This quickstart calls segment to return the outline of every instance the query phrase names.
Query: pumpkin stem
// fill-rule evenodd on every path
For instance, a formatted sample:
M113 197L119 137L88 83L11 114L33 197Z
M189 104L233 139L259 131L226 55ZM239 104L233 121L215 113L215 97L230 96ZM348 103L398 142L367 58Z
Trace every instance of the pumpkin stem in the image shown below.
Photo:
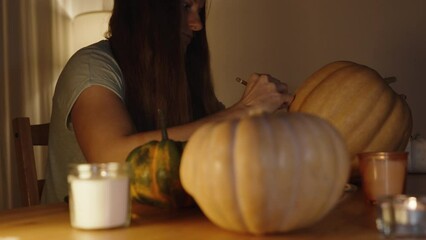
M168 135L166 127L166 123L164 115L162 111L160 110L162 109L157 109L160 122L161 131L162 135L162 140L168 140Z
M387 84L389 84L393 83L397 81L397 78L395 77L388 77L384 78L384 79Z

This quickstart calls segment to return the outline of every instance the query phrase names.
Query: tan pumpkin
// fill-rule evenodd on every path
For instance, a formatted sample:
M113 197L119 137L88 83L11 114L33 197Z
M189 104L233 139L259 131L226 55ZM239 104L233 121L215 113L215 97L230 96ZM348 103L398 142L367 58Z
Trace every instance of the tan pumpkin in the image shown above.
M213 223L228 230L258 234L289 231L311 225L323 217L336 203L341 195L349 175L350 165L349 156L343 140L338 132L326 121L311 115L299 113L291 114L263 115L249 117L237 120L206 124L196 131L189 140L182 155L180 173L182 186L193 197L204 213Z
M410 109L403 96L396 93L382 77L374 70L366 66L347 61L338 61L326 65L317 71L306 80L296 92L296 96L289 109L290 112L303 112L313 114L327 120L340 131L347 144L352 160L352 176L359 176L358 165L356 154L361 152L378 151L404 151L411 134L412 126L412 117Z

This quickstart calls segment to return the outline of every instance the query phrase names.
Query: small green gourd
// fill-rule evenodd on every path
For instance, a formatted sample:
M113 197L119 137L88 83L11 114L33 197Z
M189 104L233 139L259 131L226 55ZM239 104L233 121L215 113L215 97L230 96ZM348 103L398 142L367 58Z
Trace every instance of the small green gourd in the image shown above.
M161 122L162 140L158 141L154 140L140 146L131 151L126 160L129 164L131 170L130 187L132 199L139 203L168 208L177 208L189 206L194 204L193 199L186 193L181 184L179 175L179 171L181 156L186 142L174 141L168 138L164 117L159 109L159 113Z

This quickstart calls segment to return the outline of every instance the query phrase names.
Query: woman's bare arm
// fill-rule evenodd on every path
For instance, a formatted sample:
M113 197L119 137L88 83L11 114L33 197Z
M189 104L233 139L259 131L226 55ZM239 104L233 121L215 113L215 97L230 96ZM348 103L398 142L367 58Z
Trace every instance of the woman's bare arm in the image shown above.
M161 140L161 131L153 131L138 133L137 134L125 105L117 95L108 89L101 86L91 86L83 91L78 98L73 107L71 114L73 126L77 140L88 162L119 162L124 161L128 154L136 147L153 140ZM217 121L235 118L239 118L247 115L251 112L272 112L276 110L285 103L291 102L292 98L287 92L287 86L272 78L270 76L253 74L250 78L247 86L240 101L228 108L215 114L193 122L179 126L168 128L168 133L170 138L175 140L184 141L188 139L194 131L204 124L211 121Z

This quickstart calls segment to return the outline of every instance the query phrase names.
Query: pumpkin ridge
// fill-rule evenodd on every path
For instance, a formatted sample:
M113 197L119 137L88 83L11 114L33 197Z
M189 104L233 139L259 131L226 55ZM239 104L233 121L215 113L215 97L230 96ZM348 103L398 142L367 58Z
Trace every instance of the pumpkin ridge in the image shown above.
M148 168L150 168L149 172L150 172L151 183L150 187L151 193L151 198L157 198L158 196L158 192L156 188L158 184L158 183L155 176L155 170L157 166L157 160L156 162L157 152L157 145L156 145L150 148L150 157L149 159L151 160L149 166L148 164Z
M402 116L395 110L397 109L401 111L404 111L405 109L402 103L394 96L393 100L393 104L389 107L386 117L387 116L386 120L380 126L380 127L377 132L374 139L372 140L366 148L367 149L372 151L376 151L374 147L371 146L377 141L374 140L379 139L379 134L381 133L383 134L387 132L388 126L392 121L396 121L399 122L401 121L394 120L393 116L397 116L395 117ZM397 131L398 135L393 137L402 139L405 133L409 132L407 131L402 131L399 129L396 131L392 131L394 135ZM390 151L389 149L395 148L397 146L389 146L388 144L388 147L381 151ZM408 116L404 119L409 119L410 114L405 115L405 113L402 117ZM404 150L404 148L400 149L397 150ZM395 143L399 146L401 144ZM402 144L405 141L401 141Z
M291 229L297 226L299 219L296 219L294 215L298 204L296 200L300 198L300 190L302 183L301 178L303 177L300 175L296 176L297 179L293 185L290 192L292 193L289 198L289 207L286 213L286 221L282 221L282 225L285 225L287 229ZM293 162L295 163L293 166L292 173L300 173L302 168L304 168L303 161L298 161L304 158L304 151L295 144L301 141L301 137L300 129L295 128L291 127L297 120L290 114L288 122L283 121L290 133L294 141L290 141L294 147L289 149L296 149L296 151L293 151L294 155L294 159L299 159Z
M333 189L329 189L329 192L323 192L323 188L320 182L325 181L321 176L317 176L317 174L322 175L326 178L329 173L328 170L325 174L322 172L329 169L324 169L323 162L327 154L328 150L324 152L324 148L319 148L318 152L312 162L308 162L309 165L315 162L322 161L315 168L314 172L312 173L312 177L319 183L316 187L316 191L320 190L319 191L320 195L323 196L329 196L331 192L336 191ZM321 137L321 133L323 132L322 126L312 126L312 123L303 118L303 124L307 130L313 134L312 139L310 143L313 146L325 142L329 143L329 139L326 137ZM324 198L318 197L315 201L319 202L320 205L315 208L312 208L313 205L308 205L306 210L307 214L303 214L305 218L312 220L305 224L309 225L316 220L320 212L323 208L325 204L329 200L328 197ZM329 144L324 144L328 147ZM332 163L331 166L335 166ZM312 167L306 167L309 169Z
M317 210L317 217L321 218L327 214L332 208L334 203L336 202L343 192L344 185L342 184L338 185L334 183L333 188L329 188L329 192L323 195L328 196L324 201L321 208L317 209L328 209L319 214ZM337 130L330 125L322 121L321 131L325 131L334 132L334 134L327 138L330 147L332 151L340 155L340 150L342 146L343 138ZM347 162L344 167L344 162L336 158L331 166L334 166L332 171L326 172L328 173L324 175L330 176L330 175L334 176L338 175L338 180L343 178L347 179L349 175L349 165ZM347 169L346 173L338 170L345 168ZM327 159L327 155L324 151L325 155L324 153L323 159ZM346 145L342 147L346 149ZM344 154L347 155L347 153Z
M252 132L256 130L251 124L257 120L258 116L254 116L250 122L247 118L241 119L234 132L235 140L244 140L244 142L239 141L234 143L237 147L235 156L235 161L232 160L233 174L235 181L235 185L241 188L235 188L236 201L239 211L238 211L241 218L241 222L245 229L249 231L253 231L253 225L250 220L252 219L247 212L252 206L248 206L247 201L251 200L253 199L245 194L246 188L242 189L241 186L244 186L245 181L244 176L238 169L242 166L246 165L248 162L246 158L238 153L240 148L243 149L251 149L252 142L247 143L247 139L251 141L257 139L257 132ZM259 156L253 156L253 153L251 151L251 156L255 158Z
M197 137L198 142L202 144L207 153L209 149L216 149L216 151L210 155L211 161L209 161L204 165L203 169L208 168L207 171L212 172L214 177L218 170L213 166L218 163L219 163L224 174L223 178L218 179L218 181L209 181L203 184L205 185L203 189L201 189L200 194L204 195L210 194L211 189L225 189L222 195L214 195L203 200L200 204L206 204L210 206L205 213L210 219L222 219L222 221L215 223L220 226L233 225L238 224L235 230L242 228L246 229L247 228L240 213L237 217L225 209L236 209L240 210L239 200L235 185L236 179L232 161L234 152L227 152L229 146L235 145L236 144L230 141L230 136L235 135L235 125L238 120L234 120L228 123L214 123L210 125L210 133L206 136L202 136L200 141ZM222 184L229 184L233 187L228 189L229 185L224 188ZM218 154L224 156L219 158L215 157ZM226 183L224 183L224 179L227 179ZM204 194L205 190L209 193Z
M166 175L164 180L163 178L161 182L162 184L158 187L160 193L167 202L171 202L172 206L173 205L176 204L172 201L171 201L172 197L168 197L172 194L172 186L173 182L170 182L174 179L171 175L171 170L172 170L170 161L171 157L170 155L172 150L171 147L171 143L167 138L166 140L162 140L159 145L163 151L160 151L161 158L158 159L161 160L161 167L166 171L162 170Z
M262 182L268 182L271 180L267 179L271 175L263 173L271 171L266 167L268 167L267 162L272 160L269 155L272 152L270 138L271 140L271 135L269 125L267 124L268 120L268 115L263 118L257 117L256 122L261 126L257 132L258 136L254 139L263 139L257 144L264 145L263 149L269 149L259 156L260 160L259 163L262 170L260 174L260 179L253 179L256 181L255 184L260 180L263 187L264 183ZM252 230L257 232L261 229L268 229L268 223L263 221L269 213L268 205L265 210L260 212L257 210L258 208L254 211L258 218L255 218L253 222ZM263 188L258 188L262 191L256 195L262 195L262 196L266 195L269 191L269 186L268 185ZM265 205L264 199L262 199L257 203L260 205ZM259 219L263 219L260 222Z
M208 158L203 159L203 156L199 153L207 151L207 152L209 148L206 144L210 144L205 137L207 137L205 133L207 130L207 132L214 128L215 123L207 123L199 128L190 138L195 140L188 142L188 143L184 152L182 156L183 159L180 171L182 178L182 184L184 188L187 192L191 194L195 200L199 205L210 205L214 196L210 197L209 195L210 187L208 184L212 184L212 181L207 182L197 181L196 179L206 175L206 168L210 168L210 163ZM203 213L209 218L213 218L214 219L217 212L213 212L208 210ZM195 169L196 164L200 160L205 161L205 165L204 165L199 169ZM193 194L196 192L200 193L200 195ZM209 196L205 198L199 196ZM188 152L192 152L192 154L188 154Z
M144 174L146 171L145 167L139 168L134 167L141 164L146 160L145 158L149 159L149 149L151 144L152 146L152 142L151 142L147 144L136 148L132 151L127 159L130 163L132 167L135 171L133 175L132 176L132 181L135 181L137 176L141 176L143 178L139 177L135 183L136 184L131 184L130 188L131 190L132 196L133 196L139 201L143 201L144 197L141 193L149 193L149 189L145 186L148 184L149 185L150 184L145 182L142 184L140 183L141 179L142 181L151 181L150 175L149 177Z
M214 140L217 140L217 135L219 131L215 128L220 127L220 123L216 124L218 125L214 124L212 126L211 134L207 137L209 137L210 141L204 142L205 146L203 146L207 149L215 149L216 141ZM221 197L216 195L215 196L209 197L208 200L209 204L210 204L212 209L220 209L220 201L217 200L218 197ZM208 182L204 184L204 187L202 191L210 192L211 190L209 189L217 187L215 182ZM221 211L214 211L214 213L212 212L207 213L211 216L215 216L220 218L223 219L223 217L227 214L223 214L225 213ZM205 168L213 168L212 164L215 164L212 162L208 162L208 167ZM214 168L213 171L215 171Z
M363 129L364 127L373 124L369 120L373 118L377 119L375 126L371 126L367 133L370 132L370 135L366 139L363 143L358 150L354 149L357 152L365 151L369 151L371 145L375 140L377 138L377 134L381 132L384 128L389 117L393 110L396 103L396 99L392 95L388 94L384 88L379 99L369 113L380 113L379 117L373 114L366 114L365 121L361 122L359 129ZM389 100L392 104L387 105L386 109L380 109L384 107L380 103L380 99L386 98L384 97L389 98ZM379 109L380 111L376 111ZM356 156L351 156L354 157Z
M179 201L181 199L178 197L181 193L181 187L179 177L179 171L180 159L176 161L171 161L169 160L174 159L179 155L178 148L176 144L172 144L172 142L167 141L166 143L168 156L166 161L167 165L167 171L170 175L170 180L168 188L169 188L169 195L172 196L169 200L175 200ZM177 203L178 202L172 201L172 205L176 205Z
M164 165L167 171L166 170L168 180L166 185L167 189L166 188L167 193L162 195L173 205L177 203L176 202L172 200L177 198L171 197L178 193L177 189L179 180L179 174L176 174L176 171L178 171L178 166L180 165L180 161L179 157L174 163L177 165L173 165L171 159L174 159L174 155L178 155L175 145L174 143L169 140L168 140L164 142L166 151L163 152L163 157Z
M340 158L335 161L337 167L336 168L336 174L339 175L338 179L345 179L345 180L340 186L336 185L335 184L336 192L340 191L339 195L337 195L337 197L336 201L339 201L338 200L344 192L344 189L345 185L349 179L351 168L351 159L349 155L349 151L347 149L347 145L346 145L343 137L338 130L334 128L333 129L331 125L328 125L324 123L324 127L330 129L329 131L333 131L335 132L334 136L332 140L333 144L331 145L336 153L341 156L345 156L350 161L341 161L341 159ZM330 203L328 207L329 211L334 207ZM342 169L346 170L344 171L338 171Z
M299 201L294 201L294 205L292 211L295 209L299 209L303 212L299 212L295 215L299 217L291 216L294 218L292 224L295 226L300 226L301 223L307 221L304 219L309 219L309 209L309 204L303 204L304 201L310 201L311 199L307 197L305 191L308 191L304 188L307 186L310 186L310 183L305 183L310 179L305 176L310 175L309 169L310 170L310 166L312 161L316 161L316 156L311 155L308 151L298 148L298 155L301 156L297 159L303 159L303 161L295 161L298 162L303 162L303 165L297 164L298 168L294 170L295 173L299 173L299 181L297 181L297 190L296 188L297 195L294 196L295 199L299 199ZM308 122L304 115L300 120L301 124L294 129L298 132L294 135L300 137L295 142L302 142L302 146L307 146L307 150L313 145L311 139L306 139L299 136L303 136L300 132L302 133L308 129ZM306 205L306 208L300 208L300 206L303 206ZM292 121L296 121L293 118ZM317 201L317 199L314 200Z
M402 131L401 135L400 133L401 138L401 142L398 147L397 150L400 151L404 151L406 146L407 146L412 129L412 125L408 124L406 124L402 125L407 127ZM405 100L400 101L402 102L398 102L396 103L400 106L401 112L405 112L404 113L402 117L405 118L401 121L408 123L408 122L412 122L412 115L407 103L406 102ZM405 141L403 140L406 139Z
M151 189L153 194L153 198L157 199L161 202L165 202L167 200L163 195L161 192L157 176L157 172L159 168L159 162L163 160L161 152L161 150L158 145L153 149L152 160L153 158L153 164L151 164L151 173L153 174L152 179L153 177L153 184L151 185Z
M277 204L284 200L278 199L279 195L276 195L277 189L281 187L280 183L282 179L281 175L286 173L284 167L282 163L282 159L286 157L284 153L280 149L282 142L273 141L269 143L271 148L270 151L273 152L273 156L275 156L273 160L278 162L276 168L280 170L280 173L269 171L274 174L272 176L267 175L268 179L266 181L274 183L274 185L268 184L266 185L268 189L267 190L268 193L273 192L268 198L267 207L267 213L265 217L263 217L267 219L269 215L270 217L276 221L271 222L267 222L264 228L268 231L272 231L278 227L280 227L280 223L282 222L282 211L286 211L282 207L284 205ZM275 118L271 116L268 116L267 121L264 125L269 136L270 140L277 139L286 139L283 136L283 127L280 118ZM278 205L279 208L275 207Z
M393 97L385 88L381 88L379 92L371 92L370 95L378 97L370 100L370 105L365 107L360 112L357 123L353 125L358 131L357 138L351 137L351 132L342 131L342 134L347 137L349 146L357 146L357 148L351 149L351 152L357 152L364 151L361 149L368 149L367 147L375 138L377 133L380 132L384 122L385 122L394 105L388 106L379 103L386 102L395 102ZM342 130L342 125L337 128ZM361 143L352 142L356 140Z
M316 93L322 90L320 89L326 88L329 90L330 81L326 81L328 79L335 76L336 75L336 71L332 71L334 72L329 72L328 75L318 79L313 78L312 81L315 81L316 83L315 87L311 89L309 93L308 92L300 105L300 107L296 110L299 111L303 111L308 112L312 111L308 108L305 108L308 106L315 109L321 109L320 112L323 112L324 105L328 105L324 103L329 101L330 96L325 95L321 97L321 102L316 101L315 99L317 98ZM296 92L296 98L301 95L298 93L300 92ZM294 109L292 109L292 111L297 111ZM335 88L337 86L331 86ZM310 79L306 80L309 81ZM329 105L328 108L330 108ZM348 67L343 67L346 68Z
M236 217L239 221L244 229L248 229L248 226L246 220L241 213L242 213L241 200L238 194L237 187L237 178L236 165L235 161L231 161L230 168L230 175L233 181L231 181L232 187L232 194L236 204L236 208L238 209ZM237 120L230 122L231 126L231 137L232 141L230 146L231 146L232 151L231 153L232 159L236 159L238 155L236 148L237 141L236 134L238 130L237 124L238 120Z
M412 126L408 124L408 123L412 121L412 115L410 110L409 112L409 107L405 107L407 106L403 107L403 111L405 112L404 116L405 116L404 122L407 123L402 125L406 127L403 132L403 138L407 140L405 141L401 141L400 145L398 146L398 150L401 151L405 150L406 147L410 138L412 130ZM404 105L408 105L405 101L404 104Z
M330 74L327 79L322 80L313 93L306 97L305 103L310 101L315 103L311 105L307 104L299 110L310 112L313 111L318 112L321 116L332 117L330 118L345 116L353 110L348 108L341 102L336 101L333 99L349 99L351 96L355 98L359 96L363 89L371 86L364 84L365 80L362 76L367 75L377 76L375 72L357 65L351 65L343 68ZM321 95L321 101L317 101L318 95L325 89L333 94L325 95ZM346 89L345 92L338 90L340 89Z
M300 159L301 154L301 150L299 148L296 144L299 140L296 133L295 129L291 127L290 122L285 121L284 118L280 118L279 121L282 127L284 133L283 138L289 137L294 138L290 141L285 142L292 147L287 148L291 150L291 154L286 153L286 158ZM289 221L294 220L293 214L296 204L296 200L298 196L298 190L300 185L296 184L292 184L290 188L292 188L287 192L291 192L292 194L286 198L287 205L286 210L287 208L286 214L283 215L280 220L280 229L288 229L292 228L291 224L289 228ZM288 166L282 171L286 174L288 173L295 174L293 173L298 173L301 168L301 164L298 160L292 162L290 163L294 163L290 166ZM285 114L290 120L293 116ZM294 149L299 149L295 152ZM295 182L300 183L300 180ZM295 177L293 175L289 178Z
M353 65L353 62L343 61L337 61L332 63L331 63L324 66L319 70L310 75L304 83L300 86L296 92L297 93L294 100L290 105L291 111L299 111L301 107L305 105L306 100L306 96L310 95L324 79L328 78L330 74L343 68ZM302 99L300 103L299 99ZM320 80L316 79L320 78Z
M272 130L272 126L275 119L270 115L266 115L265 117L257 119L262 127L259 133L262 137L261 138L260 144L264 145L263 149L269 149L262 154L261 153L262 160L260 161L262 170L262 174L259 181L262 181L262 185L267 187L262 188L263 192L259 193L263 196L275 191L277 187L273 184L264 184L270 182L277 183L277 176L270 175L270 173L274 169L270 169L269 161L277 161L280 156L277 156L277 151L273 139L274 131ZM275 215L276 209L272 206L276 204L270 204L273 196L269 195L267 199L262 198L261 205L266 205L265 211L255 211L261 216L259 216L262 220L256 223L256 228L255 230L259 232L262 229L269 231L275 228L275 223L273 222L264 221L263 219L268 219L268 216ZM274 217L271 218L275 219Z
M208 196L204 201L203 203L207 203L212 206L213 210L218 208L216 203L214 200L215 196L209 196L211 187L211 185L215 183L210 181L208 182L197 182L198 186L197 187L199 191L200 191L202 196ZM197 150L201 149L205 151L209 151L207 150L212 148L211 147L212 143L210 141L206 141L202 135L198 136L197 135L198 139L197 143L202 144L198 146ZM197 175L205 175L208 170L212 168L211 164L213 163L209 161L206 161L206 165L203 168L196 172ZM211 217L222 213L217 211L213 212L209 211L205 213L206 215ZM204 128L209 128L214 130L215 123L211 124L213 125L207 124L202 127ZM193 160L193 162L189 164L194 165L195 165L195 162L201 160L196 158L202 156L192 156ZM212 137L208 140L214 140ZM198 199L198 196L194 196L197 197Z

